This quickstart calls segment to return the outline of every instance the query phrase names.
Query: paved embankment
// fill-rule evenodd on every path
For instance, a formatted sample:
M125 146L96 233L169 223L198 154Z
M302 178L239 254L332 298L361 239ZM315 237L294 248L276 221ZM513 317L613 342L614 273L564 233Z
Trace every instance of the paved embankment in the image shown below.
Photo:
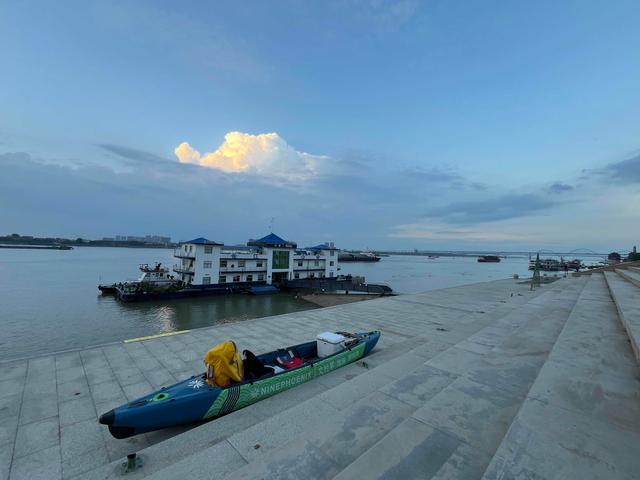
M308 295L302 295L300 298L321 307L327 307L340 305L379 298L377 295L339 294L310 294Z
M208 328L180 335L92 349L0 365L0 478L72 478L119 478L118 467L125 454L136 451L144 458L144 465L132 478L210 478L372 478L572 478L571 471L581 472L579 478L633 478L632 459L640 457L638 414L638 371L624 330L602 275L562 280L530 293L528 286L507 280L458 287L416 295L398 296ZM202 369L201 356L212 344L230 338L257 352L304 341L325 330L372 330L384 332L378 347L365 359L222 418L193 428L178 428L115 441L97 421L97 416L118 404Z

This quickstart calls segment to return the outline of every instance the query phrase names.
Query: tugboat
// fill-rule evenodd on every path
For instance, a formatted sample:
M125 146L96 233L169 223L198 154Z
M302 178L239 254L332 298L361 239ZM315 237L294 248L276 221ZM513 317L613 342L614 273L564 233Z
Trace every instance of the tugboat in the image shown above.
M115 283L113 284L102 284L98 285L98 289L104 294L115 294L117 290L118 286L125 286L123 285L134 287L141 284L144 284L148 286L167 287L178 284L179 280L175 279L174 275L170 275L171 271L167 268L163 267L161 263L157 262L152 268L147 264L143 264L139 265L139 268L142 273L139 278L135 281Z

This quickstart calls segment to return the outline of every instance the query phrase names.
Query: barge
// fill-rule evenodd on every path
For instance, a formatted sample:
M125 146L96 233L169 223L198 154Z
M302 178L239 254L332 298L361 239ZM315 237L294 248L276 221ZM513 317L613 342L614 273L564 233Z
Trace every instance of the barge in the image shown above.
M340 252L339 257L339 262L377 262L381 260L381 257L372 252L364 252L356 253L344 252Z
M271 233L263 238L249 240L246 245L230 246L201 237L181 244L173 253L177 261L170 272L159 264L152 268L141 266L144 275L137 281L98 286L105 293L111 291L123 302L172 299L236 293L269 294L281 290L332 291L342 290L365 291L373 286L358 287L351 276L338 276L339 253L333 242L320 244L312 247L298 248L297 244ZM381 293L392 290L384 285L379 289Z
M495 255L484 255L478 257L477 262L484 263L498 263L501 261L500 257L499 257Z

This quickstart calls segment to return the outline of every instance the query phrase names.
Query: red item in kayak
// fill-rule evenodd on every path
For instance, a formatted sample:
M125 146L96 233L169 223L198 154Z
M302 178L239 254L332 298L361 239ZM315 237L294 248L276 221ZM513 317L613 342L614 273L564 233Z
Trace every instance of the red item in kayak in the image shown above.
M277 361L280 366L285 369L292 369L302 365L303 361L302 359L293 355L289 350L288 355L281 357L277 357Z

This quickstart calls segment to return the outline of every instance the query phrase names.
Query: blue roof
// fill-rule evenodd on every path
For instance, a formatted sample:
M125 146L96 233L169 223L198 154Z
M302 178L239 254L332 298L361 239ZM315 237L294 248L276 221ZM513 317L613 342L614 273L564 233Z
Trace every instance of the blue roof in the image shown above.
M266 236L256 240L250 240L246 245L265 246L285 247L290 248L297 248L297 243L289 241L283 239L274 233L270 233L270 234Z
M203 237L200 237L193 240L184 243L192 244L211 245L223 245L222 243L211 241Z
M332 250L337 248L330 246L326 243L324 243L311 247L307 247L307 250Z

